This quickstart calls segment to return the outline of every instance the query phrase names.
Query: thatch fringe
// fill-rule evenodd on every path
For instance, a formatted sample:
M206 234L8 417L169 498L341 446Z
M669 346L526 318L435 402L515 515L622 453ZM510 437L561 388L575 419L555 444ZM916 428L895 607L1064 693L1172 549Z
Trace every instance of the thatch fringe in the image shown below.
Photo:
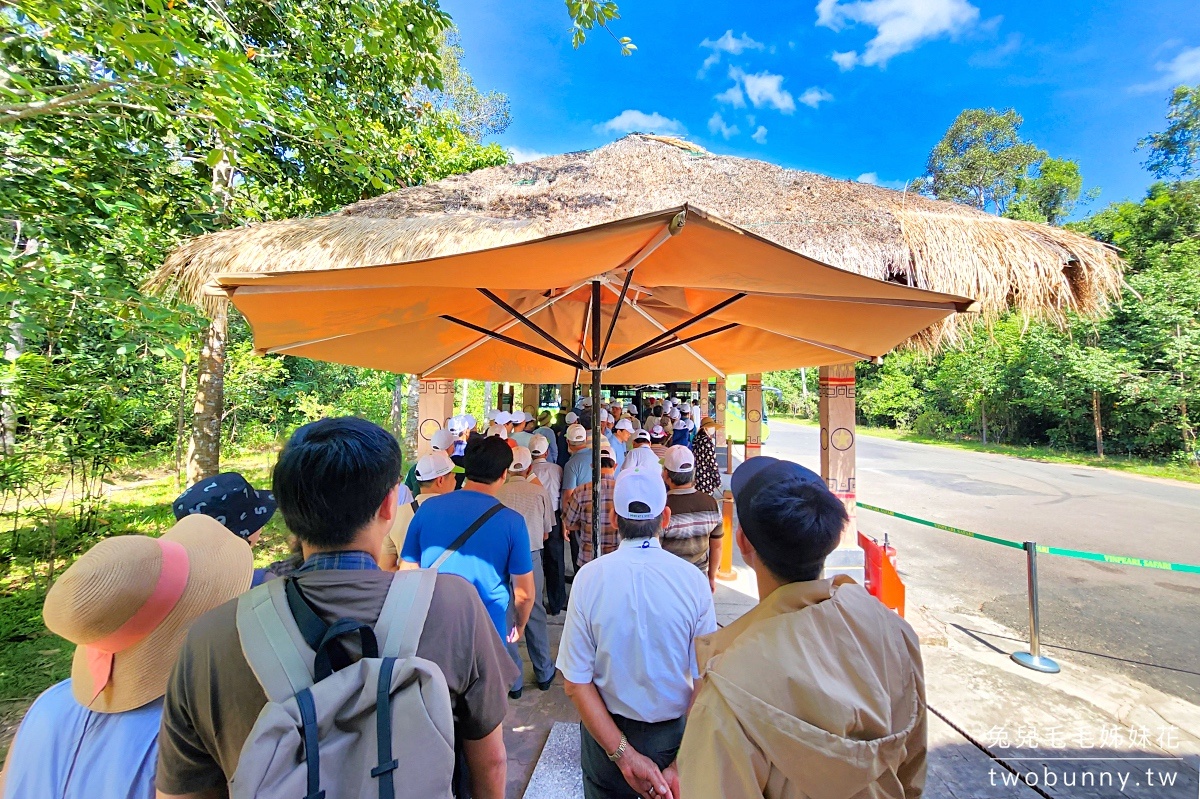
M356 203L331 216L263 224L208 235L181 245L149 282L148 288L201 303L203 285L220 272L341 268L406 261L507 244L690 203L814 259L868 276L976 299L988 317L1010 307L1063 324L1068 310L1086 315L1100 313L1121 287L1122 263L1113 249L1065 229L994 217L976 209L865 184L787 169L760 161L710 154L695 144L671 137L632 135L596 150L552 156L536 161L486 169ZM935 348L971 318L963 317L923 334L917 343Z

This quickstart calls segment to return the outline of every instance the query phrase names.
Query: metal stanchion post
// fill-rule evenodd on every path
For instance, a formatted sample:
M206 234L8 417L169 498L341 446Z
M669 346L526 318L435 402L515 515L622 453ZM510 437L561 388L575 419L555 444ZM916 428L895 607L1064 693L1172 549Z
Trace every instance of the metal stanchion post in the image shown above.
M721 556L717 578L723 581L733 581L737 579L737 574L733 567L733 549L735 545L733 529L733 494L729 491L724 491L722 502L723 532Z
M1028 652L1021 651L1012 653L1011 659L1022 666L1044 673L1057 673L1061 670L1056 662L1040 654L1040 636L1039 621L1036 542L1025 541L1023 545L1027 555L1027 573L1029 604L1030 647Z

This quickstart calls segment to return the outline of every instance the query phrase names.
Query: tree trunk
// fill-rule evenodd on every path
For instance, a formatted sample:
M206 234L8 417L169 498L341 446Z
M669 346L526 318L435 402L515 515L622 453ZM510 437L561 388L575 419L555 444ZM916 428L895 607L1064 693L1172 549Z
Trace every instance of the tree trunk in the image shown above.
M1098 456L1103 459L1105 455L1101 412L1100 395L1099 390L1093 390L1092 395L1092 409L1095 434L1096 451Z
M221 422L224 410L223 399L224 366L228 328L228 299L218 298L216 311L207 329L198 364L198 382L193 409L193 428L188 450L187 476L189 485L219 473L220 458Z
M459 411L459 415L465 415L467 411L471 380L465 378L462 382L462 396Z
M407 393L405 413L406 423L405 422L404 452L406 461L410 463L415 462L418 445L419 405L419 387L418 376L414 374L406 375L407 385Z
M177 487L182 489L183 453L183 442L185 437L188 394L187 390L188 376L188 362L184 359L181 363L180 391L177 418L175 457L175 470Z
M483 411L485 418L483 421L486 421L487 414L495 407L493 404L494 397L492 381L485 381L483 385Z
M405 387L404 376L396 373L389 418L391 431L398 440L403 440L404 426L403 404L405 393Z
M987 417L985 404L981 403L981 425L982 443L986 445L988 442L988 438Z
M10 399L11 389L6 387L0 391L0 445L4 456L12 455L15 451L15 432L17 424L17 415ZM5 345L4 358L10 363L14 363L23 352L24 346L23 330L19 322L15 321L16 308L9 314L14 320L11 324L10 330L11 338Z

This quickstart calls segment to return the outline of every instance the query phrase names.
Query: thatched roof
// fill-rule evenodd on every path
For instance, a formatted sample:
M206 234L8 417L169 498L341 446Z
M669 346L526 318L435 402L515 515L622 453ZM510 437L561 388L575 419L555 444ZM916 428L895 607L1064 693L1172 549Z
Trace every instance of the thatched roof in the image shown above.
M1121 261L1111 247L1070 231L1041 224L998 218L968 207L852 181L840 180L748 159L710 154L692 143L635 133L596 150L552 156L531 162L496 167L404 189L351 205L330 216L259 224L202 236L180 246L148 283L149 288L203 303L203 286L220 273L341 268L409 261L522 241L692 202L748 230L817 260L864 275L931 290L976 298L983 314L992 315L1011 307L1060 322L1069 309L1086 315L1101 312L1121 286ZM948 329L932 334L925 343L934 343Z

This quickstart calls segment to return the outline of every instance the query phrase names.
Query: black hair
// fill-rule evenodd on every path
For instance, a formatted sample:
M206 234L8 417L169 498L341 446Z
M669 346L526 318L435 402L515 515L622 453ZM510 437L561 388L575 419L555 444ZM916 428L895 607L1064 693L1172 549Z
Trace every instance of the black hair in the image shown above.
M690 483L694 482L695 476L695 471L677 472L666 469L668 481L675 487L681 487Z
M786 477L757 493L750 503L754 532L750 533L743 529L762 562L776 577L785 582L798 582L819 579L824 566L824 560L838 545L849 517L844 504L823 486L793 477Z
M602 468L615 469L617 465L615 459L602 454L600 462Z
M513 460L513 451L504 439L494 436L468 442L464 454L463 465L466 479L476 483L491 484L503 479Z
M288 528L303 542L321 549L334 549L350 544L358 532L372 519L387 495L398 484L401 473L401 454L397 441L388 431L356 416L320 419L296 430L283 448L273 470L273 493Z
M663 515L660 513L656 518L644 520L633 520L617 515L617 530L622 540L633 540L653 537L661 531Z

